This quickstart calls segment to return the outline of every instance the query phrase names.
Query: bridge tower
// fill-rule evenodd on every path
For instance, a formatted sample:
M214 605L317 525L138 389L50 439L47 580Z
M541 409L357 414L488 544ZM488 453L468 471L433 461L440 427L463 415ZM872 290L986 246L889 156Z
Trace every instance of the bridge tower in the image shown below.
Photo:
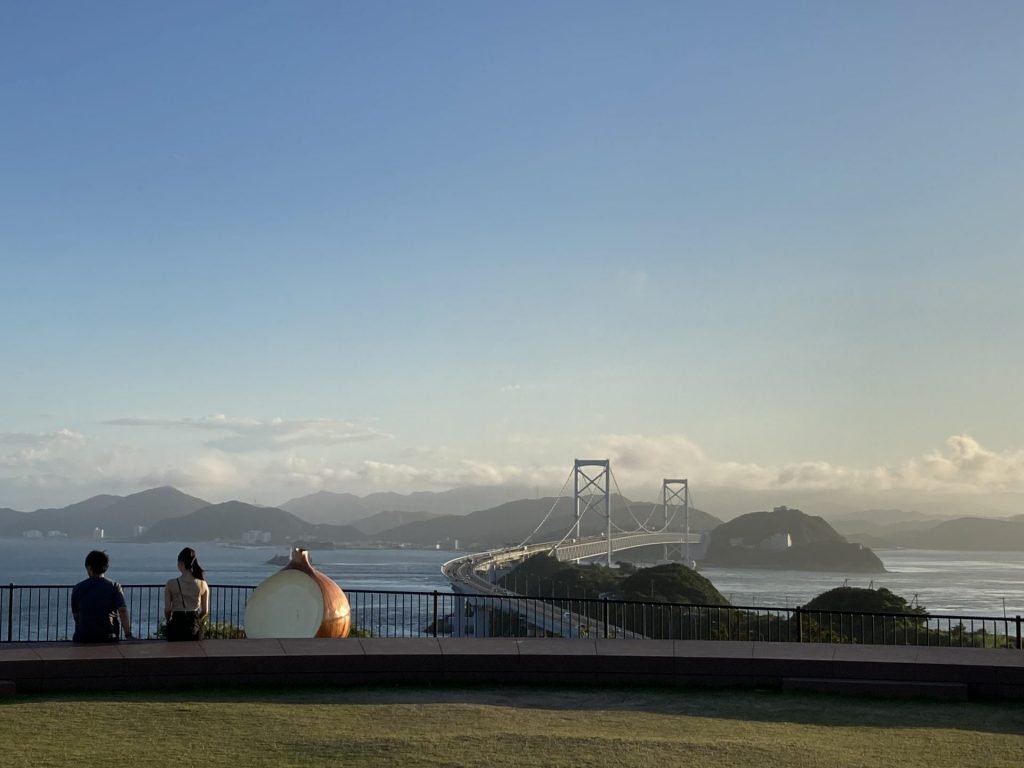
M670 506L683 505L684 511L685 534L684 557L686 566L691 567L692 561L690 557L689 542L690 531L689 526L689 506L688 479L663 479L663 501L664 523L666 529L670 518Z
M573 505L575 517L575 538L580 539L580 520L584 512L603 501L604 513L607 523L606 535L607 549L607 566L612 567L612 540L610 498L610 459L575 459L573 475L574 482ZM581 499L585 500L585 506L581 510Z

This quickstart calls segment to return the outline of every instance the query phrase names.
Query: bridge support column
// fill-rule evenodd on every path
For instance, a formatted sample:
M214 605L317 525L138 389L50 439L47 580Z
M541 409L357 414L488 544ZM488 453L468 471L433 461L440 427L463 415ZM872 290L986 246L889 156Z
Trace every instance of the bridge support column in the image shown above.
M683 505L684 517L684 531L685 535L684 552L684 559L686 567L692 567L692 562L689 545L690 530L689 525L689 510L688 479L663 479L663 500L664 528L667 530L670 521L677 511L679 505ZM670 517L670 507L675 509Z
M599 504L603 504L603 512L606 518L607 558L606 563L609 568L612 564L612 541L610 499L610 461L606 459L576 459L574 465L574 490L573 501L576 518L575 525L575 537L580 539L580 520L587 511ZM585 504L581 510L581 499Z

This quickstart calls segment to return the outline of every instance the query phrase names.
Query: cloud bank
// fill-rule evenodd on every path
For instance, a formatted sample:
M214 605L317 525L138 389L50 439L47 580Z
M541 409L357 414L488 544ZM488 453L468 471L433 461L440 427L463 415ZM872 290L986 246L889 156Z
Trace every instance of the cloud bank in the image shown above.
M231 418L222 413L197 419L188 418L178 419L131 417L108 420L104 424L112 426L163 428L209 432L224 432L227 436L206 442L205 446L229 452L267 451L281 451L308 445L329 445L391 439L391 435L353 420L322 419L308 420L289 420L277 418L266 421L250 418Z
M1024 493L1024 450L992 451L967 434L951 435L941 446L892 466L850 467L817 460L783 464L734 462L710 456L698 444L683 435L610 434L564 446L565 462L531 462L537 443L515 436L505 447L524 460L499 462L476 457L462 457L448 449L394 448L392 436L360 421L328 419L299 420L236 418L218 415L197 419L121 418L105 423L121 427L163 429L218 435L214 440L197 439L194 445L169 456L158 441L126 445L110 443L102 433L88 435L67 429L41 433L0 433L0 506L31 508L76 500L100 492L123 493L167 483L212 500L239 498L273 504L288 496L324 489L362 493L378 490L439 490L459 486L529 486L554 495L568 475L574 455L610 459L615 477L626 494L653 498L664 477L688 476L694 488L765 492L775 499L798 492L878 494L897 491L907 497ZM561 446L545 445L545 456L557 452Z

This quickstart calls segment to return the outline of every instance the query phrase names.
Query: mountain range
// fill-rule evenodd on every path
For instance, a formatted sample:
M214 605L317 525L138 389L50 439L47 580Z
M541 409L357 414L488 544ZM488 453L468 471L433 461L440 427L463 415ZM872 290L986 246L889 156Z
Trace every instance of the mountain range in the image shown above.
M33 530L45 535L52 531L75 538L91 539L95 528L103 528L107 538L146 540L242 540L247 531L257 530L269 533L275 543L305 539L331 540L349 545L367 541L427 547L438 545L465 549L494 547L521 542L536 528L532 541L560 539L573 524L572 500L565 498L509 498L514 488L464 488L436 493L423 492L411 494L379 493L368 496L322 492L290 500L280 507L263 507L234 501L216 505L166 486L124 496L98 495L64 507L22 512L0 506L0 536L19 537ZM974 517L938 518L921 512L879 508L831 517L836 530L852 542L876 548L920 548L975 551L1024 551L1024 515L995 518ZM638 522L660 524L662 511L658 504L634 502L617 495L612 498L612 518L615 529L636 530ZM701 510L691 509L691 531L711 531L723 521ZM601 534L606 524L599 514L589 513L583 517L580 536ZM675 520L672 527L682 528L682 520ZM140 527L146 529L142 538L137 538Z
M59 531L73 538L91 538L95 528L103 528L106 536L117 538L133 537L138 526L149 527L161 520L186 515L209 505L207 501L191 496L171 487L165 486L125 496L101 495L61 508L40 509L26 514L5 509L6 514L0 514L0 536L19 536L27 530L37 530L45 534L50 531Z
M350 545L368 540L426 547L438 545L463 548L485 548L520 542L536 529L532 540L558 539L571 527L574 518L571 499L520 499L464 514L440 515L426 511L378 510L344 525L334 521L373 509L365 497L321 493L288 502L289 509L259 506L233 501L214 505L170 487L161 487L124 497L101 495L58 509L44 509L29 513L0 508L0 536L21 536L28 531L59 531L73 538L93 538L94 528L103 528L107 537L147 541L242 541L255 530L267 535L272 543L300 540L333 541ZM462 508L478 495L478 489L461 489L465 493L413 494L373 494L378 503L400 503L406 507L422 499L435 509L449 507ZM636 528L636 520L656 524L660 518L659 508L616 496L612 498L612 523L623 531ZM722 521L697 509L691 509L690 521L692 531L709 530ZM582 518L580 536L595 535L604 530L605 522L590 512ZM313 519L294 513L295 509L307 510ZM326 517L333 522L317 522Z
M255 530L268 533L272 542L278 543L290 540L302 539L354 543L365 539L366 535L352 526L346 525L312 524L280 508L256 506L238 501L230 501L224 503L206 506L189 514L164 519L158 522L138 537L138 541L208 541L220 539L241 539L248 531Z
M504 502L530 496L530 490L524 486L462 487L440 492L416 492L408 494L389 492L378 492L362 497L351 494L322 491L289 500L278 507L315 523L352 523L383 511L394 512L426 513L434 515L461 515L495 506Z

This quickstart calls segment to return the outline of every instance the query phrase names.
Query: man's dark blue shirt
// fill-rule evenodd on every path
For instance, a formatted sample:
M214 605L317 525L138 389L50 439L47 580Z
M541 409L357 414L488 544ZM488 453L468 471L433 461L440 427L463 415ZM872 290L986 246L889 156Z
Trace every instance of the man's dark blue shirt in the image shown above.
M121 586L103 576L92 576L77 584L73 589L71 597L72 612L76 618L76 627L72 641L82 643L109 642L118 640L120 628L117 611L126 606Z

